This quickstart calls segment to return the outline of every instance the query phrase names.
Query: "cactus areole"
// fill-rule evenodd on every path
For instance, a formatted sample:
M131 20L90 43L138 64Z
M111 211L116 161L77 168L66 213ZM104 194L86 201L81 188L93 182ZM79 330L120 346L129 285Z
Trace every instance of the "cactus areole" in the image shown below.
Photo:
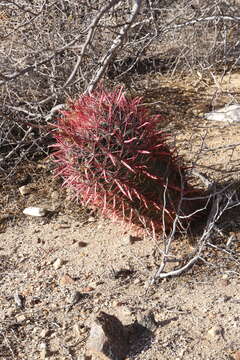
M181 215L189 215L193 209L191 202L182 200L182 198L192 197L194 192L186 179L186 169L182 164L175 151L170 149L167 142L168 134L157 128L162 120L161 115L152 115L147 107L141 104L141 98L127 98L122 88L118 88L114 91L106 91L102 87L89 94L81 95L79 99L68 104L69 111L62 111L53 134L56 141L53 156L56 163L56 174L64 179L63 186L72 188L75 195L81 204L99 210L103 215L120 218L133 224L149 227L157 231L161 230L164 222L165 227L170 226L177 212Z

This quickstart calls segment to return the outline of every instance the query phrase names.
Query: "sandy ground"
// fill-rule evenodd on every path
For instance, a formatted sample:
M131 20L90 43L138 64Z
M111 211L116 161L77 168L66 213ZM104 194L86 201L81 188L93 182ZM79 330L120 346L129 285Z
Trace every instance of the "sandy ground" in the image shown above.
M240 343L239 339L240 313L240 283L238 258L240 247L239 223L240 219L237 211L230 217L225 218L223 235L214 238L217 249L204 252L205 262L199 262L184 275L159 281L150 286L150 282L159 266L161 241L157 242L147 235L131 239L132 231L121 224L102 219L72 203L68 195L57 180L52 178L51 169L48 160L22 169L14 179L3 184L1 204L0 245L0 359L62 359L84 359L86 341L94 314L101 310L117 316L125 325L134 323L144 311L152 311L157 324L148 337L141 337L132 344L127 359L149 360L160 359L202 359L206 360L239 359ZM210 100L215 92L213 84L207 84L201 81L195 86L188 86L188 78L182 86L177 83L171 87L171 96L159 90L153 94L160 100L160 110L173 120L166 126L172 132L179 151L188 161L196 163L197 170L212 180L219 182L239 179L240 161L239 152L240 124L214 124L201 118L202 111L210 107ZM177 253L182 256L192 252L196 241L185 237L175 240L174 247ZM51 210L48 216L41 218L26 217L21 211L27 206L43 206ZM231 254L218 250L224 248L230 236L235 236ZM26 184L31 187L30 193L24 196L19 194L19 187ZM208 88L208 98L201 96ZM222 106L227 95L223 90Z

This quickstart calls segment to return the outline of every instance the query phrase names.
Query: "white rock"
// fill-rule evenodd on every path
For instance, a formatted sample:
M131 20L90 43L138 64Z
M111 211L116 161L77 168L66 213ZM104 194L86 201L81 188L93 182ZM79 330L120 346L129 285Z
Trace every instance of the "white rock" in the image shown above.
M204 116L206 119L216 121L220 121L232 123L233 122L240 122L240 104L235 104L227 106L226 106L215 111L209 112L211 113L206 113Z
M40 359L42 360L46 360L47 358L48 353L47 344L45 343L40 343L39 347L40 353Z
M56 270L60 268L64 263L64 261L62 259L58 258L54 261L53 266L55 270Z
M228 280L229 278L229 274L225 273L222 275L222 279L224 280Z
M16 319L18 323L22 323L22 322L26 321L26 316L23 314L18 314L17 316L16 314Z
M31 192L31 188L29 186L25 185L20 187L18 188L20 189L18 189L21 195L24 196L30 193Z
M60 195L58 191L53 191L51 194L51 198L54 202L55 201L59 200Z
M42 217L46 215L47 211L46 209L39 207L28 207L23 210L23 214L37 217Z
M45 328L47 329L42 329L42 331L40 333L40 337L43 338L48 337L50 333L49 329Z
M212 337L213 338L217 338L222 336L223 330L220 326L217 325L208 330L208 336Z

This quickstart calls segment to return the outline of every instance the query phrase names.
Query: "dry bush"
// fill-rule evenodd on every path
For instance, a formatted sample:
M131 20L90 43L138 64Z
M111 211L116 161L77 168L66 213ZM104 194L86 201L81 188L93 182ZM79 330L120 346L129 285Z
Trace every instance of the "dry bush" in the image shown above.
M52 116L51 109L58 104L64 103L66 99L96 86L101 77L105 77L106 82L109 86L120 82L133 89L137 78L146 73L167 72L169 76L181 71L194 72L198 70L202 72L213 71L219 67L232 68L238 65L239 33L239 18L235 16L239 9L239 1L215 1L210 3L203 1L161 1L157 0L135 1L112 0L107 3L103 1L34 0L30 1L25 0L11 1L5 0L0 2L0 66L1 105L0 142L1 149L0 170L4 176L9 174L9 163L12 165L10 173L14 173L16 164L40 149L45 155L49 141L45 124ZM132 5L139 5L139 11L131 18L133 11ZM28 124L43 125L43 129L34 127L30 132Z

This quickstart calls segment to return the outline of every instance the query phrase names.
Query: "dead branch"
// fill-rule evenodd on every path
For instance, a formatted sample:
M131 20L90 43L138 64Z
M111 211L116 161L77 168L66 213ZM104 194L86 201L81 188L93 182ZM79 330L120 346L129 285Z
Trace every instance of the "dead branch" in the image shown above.
M163 272L166 265L169 261L171 246L173 240L176 233L176 226L173 226L171 233L164 241L164 250L162 253L162 261L160 266L156 273L149 284L153 284L157 279L161 279L169 277L178 276L188 271L196 262L200 260L204 260L204 256L203 252L208 246L217 248L209 241L218 221L226 211L231 209L234 206L240 206L240 202L238 198L235 201L233 200L237 192L233 189L229 192L229 185L219 192L216 192L210 195L212 199L212 205L211 210L209 214L207 222L202 234L198 242L198 247L195 251L194 256L187 261L187 263L178 269L168 272ZM221 250L228 254L230 252L227 250ZM178 216L176 216L175 220L178 221Z
M96 27L103 15L109 11L109 10L120 2L120 0L113 0L108 4L99 10L101 11L98 14L94 19L91 24L89 28L88 35L87 35L85 43L83 44L80 56L77 57L77 61L75 66L72 72L67 80L63 86L65 88L72 81L76 74L81 64L83 56L85 53L87 48L91 42L93 35L96 30Z
M87 90L89 92L91 92L96 86L102 77L109 63L115 54L118 49L122 44L126 36L127 32L131 27L131 26L134 22L138 14L141 7L142 1L143 0L134 0L133 3L132 12L129 19L128 23L122 27L118 36L114 39L110 48L106 54L104 55L100 61L100 65L101 64L99 69L90 82L90 84Z

